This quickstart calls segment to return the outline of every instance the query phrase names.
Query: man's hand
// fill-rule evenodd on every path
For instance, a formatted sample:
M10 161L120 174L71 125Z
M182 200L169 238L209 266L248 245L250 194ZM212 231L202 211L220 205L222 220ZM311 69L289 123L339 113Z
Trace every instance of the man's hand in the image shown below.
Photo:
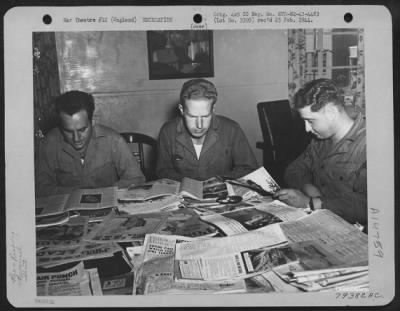
M322 195L322 194L318 188L315 185L311 184L304 184L301 190L306 195L312 197L321 197Z
M282 189L275 193L274 198L278 199L291 206L293 206L299 208L307 208L310 198L302 192L298 190L294 189Z

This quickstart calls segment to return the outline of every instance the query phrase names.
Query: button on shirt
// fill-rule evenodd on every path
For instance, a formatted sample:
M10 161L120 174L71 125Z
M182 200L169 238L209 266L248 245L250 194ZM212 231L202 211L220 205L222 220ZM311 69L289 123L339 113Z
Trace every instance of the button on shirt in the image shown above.
M366 153L366 138L365 121L362 115L359 114L350 130L333 148L328 140L320 140L314 139L300 156L293 162L288 167L285 173L285 182L290 188L301 189L305 183L311 183L318 187L322 194L322 207L330 210L352 223L358 222L363 225L367 225L367 176Z
M228 118L222 116L214 115L209 129L207 133L200 153L200 157L198 158L191 138L184 125L182 118L178 117L164 124L160 132L158 146L159 153L157 164L157 176L160 178L168 178L180 181L184 177L200 180L205 180L217 175L227 175L236 178L241 177L253 171L257 168L257 162L246 138L240 126L234 121Z
M80 154L69 144L65 140L58 127L50 131L41 145L38 157L38 161L36 175L36 196L46 196L55 194L68 193L77 188L96 188L113 186L126 187L132 184L142 183L145 180L139 166L124 140L119 134L110 128L100 125L93 126L92 136L88 145L85 157L82 159Z

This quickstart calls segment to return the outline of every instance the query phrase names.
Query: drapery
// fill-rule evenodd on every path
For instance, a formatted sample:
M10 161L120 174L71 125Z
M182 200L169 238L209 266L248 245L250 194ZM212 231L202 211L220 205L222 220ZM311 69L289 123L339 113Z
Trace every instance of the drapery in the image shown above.
M293 106L293 99L296 92L303 86L305 82L306 62L306 44L305 29L289 29L288 32L288 96L291 106Z

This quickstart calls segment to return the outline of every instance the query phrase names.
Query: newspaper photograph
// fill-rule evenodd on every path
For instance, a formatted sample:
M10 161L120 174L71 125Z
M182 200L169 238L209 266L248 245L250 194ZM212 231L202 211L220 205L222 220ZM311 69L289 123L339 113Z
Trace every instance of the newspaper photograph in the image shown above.
M390 305L395 296L395 186L393 74L396 13L391 2L384 5L309 4L295 5L163 5L87 6L81 5L25 6L10 4L4 13L5 203L6 308L91 307L187 308L194 307L362 307ZM191 103L182 90L189 81L205 81L213 86L212 98L207 97L207 113L192 114ZM327 106L301 106L304 88L315 81L327 81L334 86L334 98L323 98ZM64 112L58 101L72 92L86 94L85 108ZM125 139L127 132L148 138L143 145ZM188 198L182 191L185 178L189 178ZM76 115L82 116L85 126L66 126L77 123ZM220 199L234 195L236 199L232 205ZM359 148L359 152L352 153L345 148ZM319 123L309 115L324 118Z

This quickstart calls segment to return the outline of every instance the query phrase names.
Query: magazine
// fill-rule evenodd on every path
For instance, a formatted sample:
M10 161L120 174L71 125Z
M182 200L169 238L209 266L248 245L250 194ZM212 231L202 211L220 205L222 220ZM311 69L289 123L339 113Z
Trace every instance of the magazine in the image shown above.
M40 219L40 218L51 215L64 214L68 211L85 211L90 210L91 212L102 209L109 209L117 206L117 197L116 195L117 187L105 187L107 188L87 189L79 189L75 190L70 194L55 195L46 197L41 197L36 199L36 217Z
M245 199L250 198L253 193L257 193L263 196L271 196L280 189L280 187L270 174L266 171L264 167L261 167L247 175L237 179L230 179L222 177L218 178L232 185L233 189L236 194L241 196Z

